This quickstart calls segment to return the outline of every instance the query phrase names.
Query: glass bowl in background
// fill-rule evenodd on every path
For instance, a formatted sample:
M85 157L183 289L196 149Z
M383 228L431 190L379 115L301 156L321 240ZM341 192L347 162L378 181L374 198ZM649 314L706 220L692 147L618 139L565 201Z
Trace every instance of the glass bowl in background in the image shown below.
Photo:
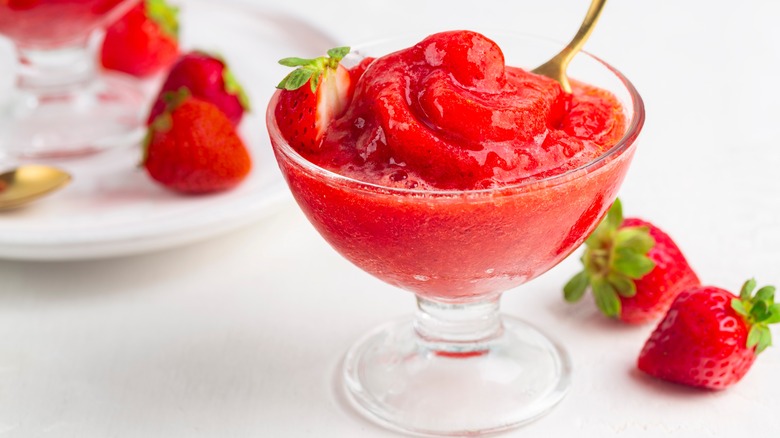
M142 111L144 107L144 96L135 81L116 74L98 75L97 60L92 37L96 31L131 8L139 0L0 0L0 34L10 39L15 48L18 60L16 86L8 96L0 96L0 157L21 158L54 158L80 155L137 141L142 135Z

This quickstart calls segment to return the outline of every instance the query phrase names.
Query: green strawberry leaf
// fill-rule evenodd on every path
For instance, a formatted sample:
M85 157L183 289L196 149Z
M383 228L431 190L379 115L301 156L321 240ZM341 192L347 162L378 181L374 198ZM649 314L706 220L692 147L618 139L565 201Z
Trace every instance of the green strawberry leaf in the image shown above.
M756 286L756 281L753 277L744 283L741 289L740 294L740 299L745 300L749 300L752 294L752 292Z
M752 348L757 345L759 341L762 336L760 333L760 331L759 327L755 326L750 329L750 330L748 334L747 342L747 346L748 348Z
M614 247L620 249L627 249L640 254L647 254L655 245L655 240L649 233L649 228L645 226L639 227L628 227L620 229L615 235Z
M278 63L284 66L290 67L294 67L305 66L311 64L317 60L313 59L310 59L294 57L287 57L289 58L284 58L278 61Z
M312 92L316 92L317 87L323 75L328 70L336 70L340 62L350 51L350 47L339 47L328 50L327 56L310 59L294 57L290 57L279 60L279 64L289 67L295 67L296 69L285 77L277 86L278 89L282 89L290 91L298 89L311 79L310 84Z
M327 55L331 58L337 61L341 61L350 51L352 49L348 46L333 48L327 51Z
M633 279L640 279L650 272L655 268L655 263L649 257L626 248L619 248L614 251L614 255L612 261L612 269L617 272L621 273Z
M248 96L243 88L226 64L223 62L224 67L223 70L223 82L225 86L225 90L238 98L239 102L245 111L251 111L251 105Z
M758 322L762 322L769 317L767 303L763 301L755 301L750 311L749 316L753 321ZM754 298L758 298L757 296Z
M296 69L287 75L277 86L277 88L282 89L288 90L292 91L297 89L304 85L311 77L313 72L307 69Z
M148 158L149 152L149 148L151 144L153 135L152 129L147 129L141 144L142 150L142 156L140 162L138 163L138 167L142 167L146 162Z
M178 40L179 32L179 22L178 17L180 8L169 5L165 0L145 0L145 6L146 12L148 17L157 24L164 33L174 40Z
M772 324L780 322L780 303L776 303L769 307L769 315L764 322L766 324Z
M597 306L606 316L613 317L619 316L621 312L621 303L614 287L603 278L592 278L591 285L595 301Z
M619 198L614 201L614 203L608 211L606 219L607 228L610 230L617 230L623 222L623 217L622 204Z
M747 317L749 314L743 303L743 302L736 298L735 298L731 300L731 307L739 314L745 317Z
M173 119L171 113L172 109L167 109L154 118L154 119L149 126L142 142L142 157L139 165L143 165L147 161L150 147L154 134L158 132L164 133L170 131L173 126Z
M153 131L158 132L167 132L171 130L173 126L173 119L171 115L170 111L164 111L154 119L150 126Z
M604 231L605 227L603 221L585 241L586 247L593 248L597 248L603 246L603 242L606 236Z
M753 294L756 287L756 279L751 279L745 282L740 292L740 298L732 300L732 308L742 316L746 324L750 327L747 342L748 349L754 347L757 355L772 344L771 333L768 325L780 322L780 303L775 303L775 286L764 286Z
M162 99L165 104L165 108L167 112L172 112L182 104L186 100L192 95L190 91L187 87L183 86L178 89L165 92L162 96Z
M630 278L624 275L617 273L611 273L607 275L607 280L613 287L620 296L625 297L632 297L636 295L637 291L634 281Z
M756 354L760 353L770 346L772 342L771 337L771 333L767 326L756 325L751 328L748 335L747 346L749 348L756 347Z
M321 71L314 71L311 78L310 82L310 86L312 93L315 93L318 86L322 78L323 74Z
M575 302L581 299L585 292L589 284L589 280L587 272L581 271L570 279L564 287L564 297L567 302Z
M609 219L615 217L611 209L616 207L613 205L604 218L598 225L594 231L586 240L586 246L590 248L601 248L612 244L613 235L616 230L613 226L613 219ZM617 215L621 216L622 212Z
M768 327L765 326L760 330L761 336L757 345L756 348L757 353L761 353L768 347L772 345L772 338L771 333Z
M775 286L765 286L756 291L755 298L760 301L766 301L773 302L775 293Z

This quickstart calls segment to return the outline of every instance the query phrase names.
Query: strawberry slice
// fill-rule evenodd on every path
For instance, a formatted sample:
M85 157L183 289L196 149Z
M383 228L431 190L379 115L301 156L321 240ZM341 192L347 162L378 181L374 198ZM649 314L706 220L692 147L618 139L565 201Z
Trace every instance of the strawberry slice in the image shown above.
M753 364L758 354L771 345L771 332L767 325L780 322L780 304L774 303L775 287L766 285L754 293L756 282L752 279L744 283L739 298L726 290L715 287L695 287L680 293L661 322L644 345L637 362L638 368L651 376L676 383L708 389L724 389L741 380Z
M339 47L328 50L327 56L310 59L290 57L278 61L282 65L296 68L276 86L281 90L275 114L281 133L294 149L299 152L313 154L319 150L324 133L328 125L346 109L351 97L353 85L349 70L339 63L350 51L350 47Z
M623 218L621 200L616 200L603 221L586 242L586 250L582 258L584 269L570 280L564 288L564 298L570 302L578 301L590 285L597 307L606 315L630 323L644 323L660 317L667 309L676 296L683 290L700 284L698 277L689 265L680 249L668 235L655 225L637 218Z

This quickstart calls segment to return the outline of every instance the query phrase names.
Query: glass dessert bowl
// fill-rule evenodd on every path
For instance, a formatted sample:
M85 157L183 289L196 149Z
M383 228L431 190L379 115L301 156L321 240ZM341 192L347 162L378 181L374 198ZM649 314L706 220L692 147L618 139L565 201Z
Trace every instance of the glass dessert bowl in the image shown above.
M363 337L348 351L344 363L344 381L349 397L359 409L381 424L407 432L428 435L453 435L490 433L514 427L540 417L562 399L569 385L571 368L567 354L545 334L523 321L499 313L500 294L533 279L556 265L583 242L614 200L631 161L636 140L644 122L644 110L640 96L626 78L605 62L583 53L570 65L571 77L611 92L621 104L626 129L607 150L583 165L518 182L483 188L425 188L370 182L317 165L294 149L281 133L275 113L280 97L277 91L268 106L267 125L278 163L296 200L314 227L338 252L364 271L417 296L418 309L414 317L385 324ZM489 34L503 50L507 65L534 68L562 46L540 38L505 33ZM381 56L416 43L425 35L415 35L361 46L344 59L346 65L358 65L364 56Z
M0 5L0 35L8 37L15 46L18 62L16 86L9 95L0 97L0 154L16 158L67 157L126 144L139 139L142 134L141 113L144 103L144 96L136 84L120 75L98 74L96 54L93 49L93 36L97 30L132 7L139 0L1 0Z

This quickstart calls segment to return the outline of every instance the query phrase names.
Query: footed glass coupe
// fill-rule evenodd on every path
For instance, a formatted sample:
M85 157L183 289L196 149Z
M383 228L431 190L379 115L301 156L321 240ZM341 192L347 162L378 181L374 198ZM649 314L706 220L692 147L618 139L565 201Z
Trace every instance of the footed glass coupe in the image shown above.
M612 92L624 106L627 131L617 143L598 158L581 167L543 179L496 188L468 190L427 190L390 187L353 179L315 165L295 151L282 136L274 113L280 93L271 98L266 122L278 163L295 199L314 227L338 252L361 269L390 284L416 295L418 307L414 316L387 323L362 336L346 354L343 373L345 387L354 405L368 416L389 428L422 435L474 435L512 428L542 416L564 397L571 379L571 366L565 351L544 332L518 318L499 313L500 294L528 282L558 264L584 241L613 202L630 164L645 116L642 100L632 84L617 69L584 52L570 64L570 77ZM507 64L531 69L559 51L561 44L535 37L501 33L489 34L503 50ZM354 66L365 56L379 57L418 42L421 37L413 36L360 46L343 61Z

